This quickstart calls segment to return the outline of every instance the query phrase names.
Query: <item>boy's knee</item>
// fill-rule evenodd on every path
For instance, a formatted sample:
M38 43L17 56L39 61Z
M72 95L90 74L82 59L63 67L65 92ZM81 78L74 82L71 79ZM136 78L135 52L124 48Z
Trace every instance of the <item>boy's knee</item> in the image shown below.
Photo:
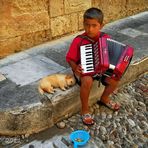
M88 76L85 76L81 78L81 85L85 86L86 87L91 87L93 83L93 81L92 77Z
M117 86L119 82L119 81L113 79L109 77L108 76L105 80L106 83L112 86Z

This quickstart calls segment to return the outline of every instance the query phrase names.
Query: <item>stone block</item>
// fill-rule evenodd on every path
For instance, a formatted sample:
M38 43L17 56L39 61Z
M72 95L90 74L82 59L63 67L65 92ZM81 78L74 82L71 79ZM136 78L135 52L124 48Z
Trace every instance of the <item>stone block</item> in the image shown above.
M16 15L18 15L26 13L38 12L43 11L47 11L48 9L46 1L42 0L41 1L33 0L14 0L10 1L4 1L5 6L6 5L9 5L9 7L13 16Z
M77 13L73 13L70 15L71 25L71 30L72 32L76 32L78 29L78 14Z
M22 50L26 48L33 47L31 46L37 45L41 43L45 42L49 40L51 40L51 34L50 30L44 30L42 31L38 31L33 33L25 34L21 36L20 45Z
M123 86L124 84L129 83L136 80L138 76L146 72L147 72L147 66L143 66L146 65L148 65L148 57L146 57L142 59L138 62L138 61L130 65L126 72L122 78L119 84L119 86Z
M1 110L0 115L1 120L0 125L0 135L10 135L8 136L15 135L25 134L27 133L28 135L34 133L35 133L53 126L54 124L52 118L52 106L49 102L49 104L45 103L47 104L36 103L38 104L31 104L28 106L19 107L9 111L9 110L2 112Z
M49 19L48 12L44 11L43 12L33 13L28 13L6 19L1 20L0 25L0 40L6 39L12 37L21 35L26 34L31 32L42 31L40 30L45 30L49 29Z
M71 116L71 113L75 113L79 111L80 109L80 103L79 92L79 88L76 84L75 86L70 88L66 91L61 91L63 90L56 89L56 91L53 95L51 94L47 94L47 93L45 94L47 97L52 103L54 109L53 112L53 121L56 123L67 116ZM72 103L75 102L77 103Z
M0 26L0 40L6 39L8 38L17 36L32 32L38 31L45 30L49 29L49 18L47 9L44 1L40 1L32 0L31 1L27 0L23 0L23 2L21 1L15 0L13 1L2 1L4 2L0 4L0 19L1 17Z
M50 9L50 17L52 18L53 17L60 16L64 14L64 0L50 0L49 11Z
M88 9L90 6L91 8L91 0L83 1L85 0L73 0L75 1L71 0L65 0L64 6L65 10L66 15L67 14L77 12Z
M76 85L70 88L66 91L64 91L57 89L55 94L45 94L47 97L52 103L54 109L53 112L53 119L54 123L56 123L62 119L66 118L67 117L73 115L70 113L75 113L79 111L81 107L80 98L79 93L80 89L78 85ZM101 87L98 87L98 84L96 80L93 84L92 90L91 90L89 102L90 106L96 102L100 97L102 93L104 88L102 84ZM61 95L58 95L59 94Z
M148 8L148 1L146 0L140 0L142 1L136 0L128 0L126 4L127 11L128 13L126 14L131 15L132 15L140 11L144 10Z
M126 1L124 0L108 0L104 1L100 0L93 0L92 2L92 6L95 7L96 7L102 10L104 14L104 17L105 23L111 21L116 20L114 19L118 19L124 16L125 16L126 11L125 4L126 6Z
M65 16L61 16L54 18L51 19L51 29L52 37L54 37L69 33L71 30L71 20L70 15L63 15Z
M111 1L113 0L109 0L105 1L101 1L101 8L104 13L105 18L104 16L105 23L107 21L112 21L120 18L125 17L126 13L126 9L125 4L126 6L126 1L121 0L117 0Z
M79 22L78 20L78 29L80 30L84 29L83 24L83 16L84 12L81 12L77 15L79 15L78 18Z
M0 58L4 57L13 53L15 53L19 51L20 49L20 42L21 38L19 37L15 37L13 38L2 40L0 40Z

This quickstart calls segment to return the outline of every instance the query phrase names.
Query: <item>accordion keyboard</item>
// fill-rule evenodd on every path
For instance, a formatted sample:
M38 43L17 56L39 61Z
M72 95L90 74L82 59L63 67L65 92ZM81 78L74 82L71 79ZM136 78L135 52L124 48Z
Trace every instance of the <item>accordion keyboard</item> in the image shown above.
M93 56L93 54L92 47L93 49L92 44L86 44L88 45L84 45L80 46L81 61L81 65L83 70L83 73L95 72L94 71Z

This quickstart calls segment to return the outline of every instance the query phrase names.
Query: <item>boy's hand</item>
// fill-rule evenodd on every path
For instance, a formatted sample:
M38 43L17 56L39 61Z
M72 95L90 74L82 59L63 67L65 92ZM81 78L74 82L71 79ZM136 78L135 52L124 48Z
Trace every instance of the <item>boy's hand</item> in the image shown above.
M75 62L71 60L70 59L69 64L71 67L73 71L77 76L81 77L83 70L80 64L78 66Z
M75 71L74 71L76 75L81 76L81 75L83 72L83 70L80 64L76 66Z

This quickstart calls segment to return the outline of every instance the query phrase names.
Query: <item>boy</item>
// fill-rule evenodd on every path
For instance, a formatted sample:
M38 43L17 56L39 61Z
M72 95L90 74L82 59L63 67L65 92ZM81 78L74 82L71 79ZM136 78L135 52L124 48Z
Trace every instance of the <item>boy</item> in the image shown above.
M91 42L87 39L83 38L83 39L79 36L77 36L72 42L68 52L67 51L66 59L72 69L77 81L79 81L80 85L80 96L82 107L81 114L83 123L87 125L91 125L94 124L94 121L90 113L88 104L88 100L91 88L94 80L92 76L86 76L82 75L83 73L83 69L81 68L80 61L80 46L86 44L90 43ZM88 37L93 40L96 41L101 36L105 37L106 38L110 38L110 36L104 33L102 36L100 31L102 29L103 25L103 14L101 10L97 8L91 8L87 10L86 10L83 16L84 21L83 23L85 32L81 35ZM99 102L103 104L111 109L115 111L119 110L120 106L119 104L114 102L110 100L109 96L116 88L118 83L119 82L108 77L103 76L101 80L102 84L106 85L103 93Z

